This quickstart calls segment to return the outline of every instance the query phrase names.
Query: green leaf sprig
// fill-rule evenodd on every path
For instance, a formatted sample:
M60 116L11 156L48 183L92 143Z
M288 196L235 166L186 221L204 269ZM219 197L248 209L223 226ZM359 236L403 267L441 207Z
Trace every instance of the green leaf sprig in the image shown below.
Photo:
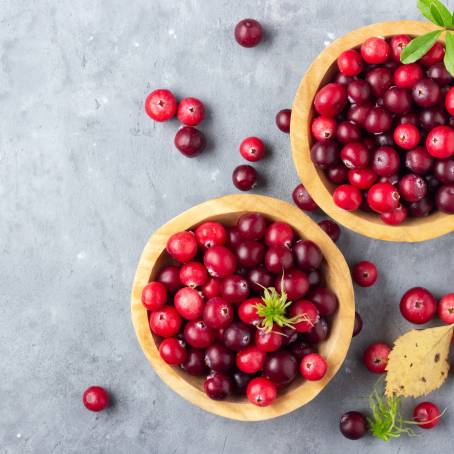
M417 6L421 13L425 17L433 23L442 29L432 31L414 38L403 50L400 57L402 63L407 64L414 63L426 54L433 46L440 37L442 33L446 32L446 49L444 59L444 63L450 74L454 76L454 36L451 32L454 28L454 13L449 10L440 0L417 0Z

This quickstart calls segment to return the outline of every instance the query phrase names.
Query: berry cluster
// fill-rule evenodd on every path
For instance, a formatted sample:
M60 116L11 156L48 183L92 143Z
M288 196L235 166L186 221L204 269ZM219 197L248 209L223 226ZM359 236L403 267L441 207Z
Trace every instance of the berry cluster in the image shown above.
M405 35L397 35L388 40L376 37L369 38L357 49L351 49L342 53L337 60L338 72L332 81L319 90L314 100L315 111L319 114L312 120L311 131L315 142L311 149L311 158L315 165L324 171L329 181L337 186L333 194L334 203L341 208L350 211L361 209L378 213L385 224L398 225L404 222L407 216L418 217L429 215L435 208L449 214L454 214L454 94L453 79L443 64L445 48L439 41L418 62L410 64L400 64L400 53L412 39Z
M143 289L142 302L148 311L151 332L158 337L160 356L170 365L179 366L190 375L205 376L204 389L209 397L217 400L226 398L232 394L246 394L251 403L261 406L269 405L276 398L277 390L295 380L299 372L306 380L320 380L329 368L326 361L317 351L317 344L326 340L329 334L330 319L337 312L338 300L334 293L324 286L320 267L323 261L323 254L315 243L298 237L290 225L284 222L271 222L260 213L247 213L239 217L236 225L227 227L216 221L203 222L193 230L175 233L168 240L166 250L173 262L160 270L155 278Z

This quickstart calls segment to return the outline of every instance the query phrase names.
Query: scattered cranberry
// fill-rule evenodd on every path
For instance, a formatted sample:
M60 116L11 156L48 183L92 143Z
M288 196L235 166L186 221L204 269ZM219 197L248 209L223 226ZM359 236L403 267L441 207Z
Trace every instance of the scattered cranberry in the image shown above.
M178 119L184 124L188 126L195 126L202 122L205 116L205 111L203 103L199 99L195 98L188 97L183 99L179 104L177 114Z
M331 220L323 220L318 223L318 224L323 231L330 237L333 242L337 242L340 236L341 232L340 228L337 223Z
M317 381L323 378L326 373L327 369L327 363L325 359L321 355L317 353L311 353L303 358L300 365L300 371L303 376L306 380L313 381Z
M149 320L150 328L153 333L164 338L172 337L176 335L180 330L182 322L181 318L177 311L174 307L169 306L165 306L160 309L156 311L151 312Z
M347 438L352 440L356 440L361 438L367 433L368 429L368 424L366 419L362 413L355 411L350 411L341 416L339 425L341 433Z
M250 190L256 186L257 182L257 172L255 168L249 165L238 165L234 170L232 176L232 181L236 188L242 191L246 191Z
M177 102L175 97L172 92L166 89L159 89L150 93L147 97L145 101L145 109L147 114L154 120L159 122L163 122L173 118L177 110Z
M437 301L429 291L421 287L416 287L407 291L403 296L400 302L400 310L404 318L410 322L416 324L423 324L433 319L434 316L437 310Z
M107 392L103 387L97 386L91 386L84 391L83 396L83 403L85 407L89 410L94 412L98 412L104 410L109 404L109 396Z
M198 155L205 149L206 145L206 139L203 133L197 129L193 127L188 126L184 126L178 130L175 136L174 143L177 149L185 156L190 158L194 157Z
M186 350L181 341L175 338L167 338L162 341L159 347L159 352L161 357L167 364L174 365L180 365L186 361L187 355Z
M385 372L388 360L388 356L391 350L389 346L383 343L376 343L370 345L365 351L363 357L363 361L366 367L369 371L373 373L380 374Z
M354 266L352 270L352 274L353 278L357 284L363 287L369 287L375 284L378 276L377 269L375 265L371 262L367 261L363 261L358 263Z
M281 109L277 114L275 118L275 122L277 126L281 131L285 133L289 133L290 129L291 117L291 109Z
M413 412L413 419L417 422L419 427L425 429L431 429L437 426L439 423L442 415L439 409L436 405L431 402L425 402L420 403L416 406Z
M152 311L157 310L164 306L167 300L167 290L164 284L156 281L152 281L144 287L142 292L141 299L142 303L146 309Z
M263 35L263 30L261 24L256 20L247 18L242 20L236 25L234 33L235 38L238 43L242 46L248 48L254 47L260 43L262 39Z
M247 396L249 401L254 404L261 407L265 407L271 405L277 396L277 389L275 384L269 380L263 377L257 377L250 381L247 387Z
M255 162L260 160L264 157L265 153L265 146L262 140L256 137L249 137L244 139L240 146L240 152L243 158L251 162Z
M437 310L439 319L447 324L454 324L454 293L450 293L442 297L438 304Z
M360 333L362 329L363 323L361 316L356 312L355 313L355 317L353 333L353 337L354 337Z
M318 207L309 194L303 184L298 184L300 185L296 186L292 194L293 200L298 207L303 210L311 212L316 211Z
M343 184L345 185L338 186L335 190L333 196L334 201L337 206L345 210L349 211L353 211L357 210L360 206L362 201L362 195L360 191L355 186L349 185Z

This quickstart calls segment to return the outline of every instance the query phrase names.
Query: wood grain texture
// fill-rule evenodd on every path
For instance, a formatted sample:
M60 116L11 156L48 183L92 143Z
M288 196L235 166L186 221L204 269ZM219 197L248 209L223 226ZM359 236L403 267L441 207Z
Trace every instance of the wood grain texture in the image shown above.
M352 283L348 266L340 251L318 225L297 208L285 202L273 198L253 195L233 195L211 200L196 206L181 214L157 230L149 239L143 251L137 268L132 290L131 303L132 322L139 342L147 358L160 378L180 395L192 403L214 414L237 420L253 421L270 419L290 412L304 405L316 397L334 376L345 359L352 337L355 307ZM305 382L300 378L280 393L273 405L265 408L256 407L243 398L232 399L227 401L213 401L206 396L202 389L202 379L188 375L180 369L168 365L160 358L156 340L150 331L147 312L141 302L142 289L157 273L160 268L169 260L165 248L168 237L176 232L193 228L205 220L216 220L232 226L241 214L254 211L262 213L272 220L284 220L293 226L299 236L317 242L325 258L323 269L327 284L336 294L339 300L339 309L333 320L330 336L320 347L320 351L327 359L329 366L326 376L318 382Z
M321 208L325 212L338 222L356 232L375 239L404 242L416 242L435 238L454 231L454 216L438 212L424 218L410 218L400 226L390 226L383 223L378 215L360 211L348 212L336 206L333 201L332 196L335 186L325 178L324 172L316 168L313 164L310 157L310 149L313 142L310 130L310 125L314 115L313 100L319 88L331 80L336 70L336 63L338 55L345 50L357 47L369 37L374 36L382 36L386 37L399 34L419 35L439 28L429 22L409 21L379 23L355 30L336 40L315 59L300 84L292 107L291 130L291 141L293 158L298 175L312 197Z

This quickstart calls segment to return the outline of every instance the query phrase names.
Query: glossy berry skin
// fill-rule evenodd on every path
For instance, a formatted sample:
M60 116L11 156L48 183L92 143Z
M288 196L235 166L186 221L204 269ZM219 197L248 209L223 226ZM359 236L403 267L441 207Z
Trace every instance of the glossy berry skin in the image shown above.
M362 195L360 191L355 186L349 185L344 184L337 187L333 194L333 199L335 204L339 207L345 210L349 211L353 211L357 210L360 206L362 201Z
M381 134L387 132L391 128L392 124L392 118L388 111L387 111L381 107L374 107L369 110L365 121L364 126L367 131L372 134Z
M408 203L407 208L409 216L414 217L423 217L428 216L434 207L434 203L432 198L428 197L424 197L424 198L417 202Z
M264 287L268 287L272 286L274 279L273 275L267 270L264 266L260 265L249 270L247 277L248 278L251 290L257 293L262 293Z
M242 157L248 161L253 162L259 161L264 157L265 153L265 146L262 140L256 137L249 137L244 139L240 145L240 153Z
M446 86L452 84L453 78L446 68L443 62L439 62L432 65L427 69L426 74L429 78L437 82L441 86Z
M177 116L180 122L188 126L195 126L202 122L205 116L205 111L203 103L197 98L188 97L181 100L178 106Z
M208 368L216 372L227 372L232 369L235 363L235 357L234 353L223 345L219 343L215 343L207 348L205 355L205 362Z
M292 193L292 197L295 204L301 209L305 211L313 212L313 211L317 210L318 206L313 200L303 185L304 184L300 184L296 186Z
M320 116L315 118L312 122L311 126L311 130L312 134L317 141L322 141L329 140L335 138L337 126L336 120L332 118L323 116Z
M426 149L430 155L436 158L443 159L451 157L454 153L454 129L447 126L437 126L429 132L426 141Z
M208 273L206 269L202 263L198 262L188 262L181 267L180 272L180 280L185 286L194 288L204 285L208 278Z
M416 202L420 200L425 197L428 191L428 187L425 179L419 175L413 174L407 174L402 177L399 182L398 187L399 193L402 198L406 201L411 202Z
M256 306L263 303L262 299L258 297L254 297L246 300L241 303L238 309L238 315L241 321L247 324L252 325L257 325L262 319L258 316Z
M311 301L305 300L299 300L292 303L289 309L289 313L291 317L300 316L302 320L294 325L295 331L304 333L311 331L319 319L319 313L317 308Z
M181 341L175 338L167 338L162 341L159 347L159 352L161 357L167 364L176 366L180 365L186 361L187 355L186 350Z
M151 313L149 319L150 328L153 333L159 336L164 338L171 337L175 336L180 330L182 322L179 314L175 308L170 306L165 306L160 309Z
M235 272L237 264L237 260L235 255L231 251L231 250L223 246L213 246L205 251L204 258L203 257L204 264L207 269L209 274L214 277L223 278L231 275Z
M350 49L341 53L337 60L339 71L343 74L347 76L353 77L359 75L362 71L364 67L364 64L360 54L354 49Z
M284 246L290 248L292 245L294 237L294 233L292 227L288 224L284 222L277 221L272 223L267 229L265 236L265 242L269 247L274 246Z
M328 366L326 360L320 354L316 353L312 353L303 357L300 366L300 372L306 380L313 381L317 381L322 379L326 373Z
M355 317L353 333L353 337L357 336L361 331L363 326L363 322L361 317L356 311L355 313Z
M263 377L252 378L247 387L247 397L250 402L260 407L265 407L271 405L277 396L277 389L275 384L269 380Z
M368 429L368 425L367 420L362 413L355 411L350 411L341 416L340 421L339 427L342 434L347 438L351 440L357 440L363 437L367 433Z
M383 213L380 216L381 220L386 224L396 226L396 225L400 225L406 220L408 215L408 211L406 207L405 206L400 204L395 210L389 212Z
M369 169L366 168L362 169L353 169L348 171L348 177L350 184L361 190L366 190L370 188L374 184L377 179L376 173Z
M412 172L418 175L424 175L429 172L433 165L433 158L427 152L424 147L418 147L412 150L411 150L406 153L405 162L406 167Z
M436 194L435 198L435 202L438 209L443 212L449 214L454 214L454 183L449 185L445 185L439 188Z
M264 376L269 379L278 386L286 385L292 382L296 378L298 371L298 363L295 357L291 352L284 350L280 350L268 354L263 369Z
M215 331L207 326L203 320L194 320L187 323L184 329L184 338L186 342L194 348L203 349L207 348L214 343L215 337Z
M399 155L394 148L387 146L382 146L375 151L372 157L371 167L374 173L380 176L384 177L388 177L396 174L399 169L401 164Z
M282 109L277 113L275 118L275 122L277 126L281 131L285 133L289 133L290 131L291 117L291 109Z
M434 106L438 104L441 99L441 95L440 88L437 83L430 79L426 78L419 81L413 86L412 91L412 96L415 103L421 107L425 108Z
M454 157L448 159L440 160L436 160L433 170L434 175L440 183L446 184L450 184L454 183Z
M321 115L329 117L334 117L340 113L344 108L347 102L347 93L345 88L343 85L334 83L329 83L319 90L314 99L314 105L317 112Z
M249 48L257 46L261 42L263 35L263 30L261 25L258 21L253 19L248 18L242 20L235 26L234 35L237 42L239 44L243 47Z
M222 329L226 328L231 325L234 319L234 310L231 304L222 298L218 297L215 297L208 300L205 305L203 311L203 319L207 326L213 329Z
M314 347L304 340L298 339L294 342L290 343L289 348L288 346L289 350L293 353L299 364L300 363L303 357L311 353L314 353L315 351Z
M447 324L454 324L454 292L446 295L441 298L438 304L437 310L438 316L440 320Z
M393 137L396 144L400 147L406 150L410 150L414 148L419 144L421 137L419 131L417 127L411 124L401 124L396 127L394 131Z
M384 96L385 92L389 89L392 84L392 74L390 70L384 67L379 67L371 70L366 74L365 79L370 85L374 94L378 99Z
M442 61L445 54L445 49L442 43L441 43L437 41L434 45L419 61L422 65L429 66L439 62Z
M313 329L309 332L304 334L304 340L308 341L312 345L318 344L324 341L328 338L329 332L329 327L328 323L326 319L321 316L316 324L315 324Z
M262 351L254 345L251 345L238 352L236 356L236 364L237 368L241 371L249 374L253 374L261 370L265 362L266 357L266 353Z
M368 166L369 160L369 152L364 144L360 142L353 142L345 145L342 149L340 155L341 159L346 167L350 169L362 169Z
M323 231L330 237L333 242L335 242L339 239L341 232L340 228L336 222L329 220L323 220L318 223L318 224Z
M220 296L221 292L221 280L216 278L209 277L206 283L202 286L201 290L206 300L216 297Z
M174 304L176 309L181 316L187 320L195 320L201 317L203 313L204 306L204 302L202 297L198 291L193 288L188 287L184 287L175 294L174 300Z
M416 63L411 63L413 64L402 65L397 68L394 73L394 82L396 86L403 88L411 89L414 85L424 77L423 71L420 65Z
M335 165L331 167L326 170L326 175L331 182L337 185L343 184L348 182L348 170L344 165L339 163L339 164Z
M426 401L421 403L416 406L413 412L413 419L418 423L418 427L425 429L431 429L437 426L441 419L441 413L439 409L436 405L431 402Z
M250 292L249 285L247 279L239 275L235 274L223 279L221 285L221 295L223 299L230 303L239 303L243 301L248 298Z
M373 373L380 374L385 372L389 354L391 350L389 346L383 343L376 343L370 345L365 351L363 355L363 360L364 364L369 371Z
M390 87L385 93L383 99L384 107L389 111L395 114L402 115L407 113L411 111L412 105L412 98L410 92L403 88L399 87Z
M400 55L402 52L412 39L407 35L396 35L392 37L390 41L391 53L392 60L396 62L396 63L400 63Z
M187 352L187 357L185 361L181 366L182 369L189 374L195 376L199 376L206 375L207 369L205 362L205 355L203 350L196 349L190 348Z
M343 144L347 144L353 142L359 142L362 137L361 131L358 125L350 121L342 121L338 126L336 132L336 139Z
M142 293L141 298L142 303L146 309L152 311L157 310L164 306L167 301L167 290L164 284L156 281L152 281L146 285L143 289Z
M175 266L172 265L165 267L159 272L157 278L158 281L164 284L169 293L173 293L183 286L179 278L179 268Z
M223 342L226 347L232 350L237 352L247 347L250 343L253 337L252 332L252 328L244 323L240 322L234 322L228 327L224 330L223 335Z
M145 101L145 111L149 117L156 121L161 122L167 121L174 117L177 110L177 102L175 97L170 90L163 89L159 89L150 93L147 97Z
M241 371L235 370L231 376L231 377L234 383L234 390L237 395L246 395L247 386L252 379L254 377Z
M324 317L330 317L334 315L338 309L339 303L337 297L330 289L320 286L312 288L307 298L314 303L320 315Z
M361 46L361 55L365 62L372 64L380 64L386 62L390 56L391 52L391 49L387 42L382 38L378 37L371 37L366 40Z
M206 249L215 246L222 246L226 243L227 235L226 231L224 227L221 223L213 221L206 221L199 225L195 230L195 235L197 242L202 249Z
M264 263L267 270L274 274L280 274L284 271L292 268L294 262L292 253L287 247L281 246L271 246L266 253Z
M369 287L375 284L378 276L377 268L372 262L368 261L363 261L358 263L353 267L352 272L352 276L355 282L362 287Z
M241 216L240 217L237 222L237 227L239 231L241 237L245 240L258 240L262 239L265 235L267 228L267 222L265 218L262 214L258 213L248 213Z
M445 99L445 105L446 109L451 116L454 116L454 87L451 87L447 93Z
M328 169L333 166L340 162L339 149L338 143L332 140L327 141L314 143L310 150L311 158L312 162L318 167L322 169Z
M432 320L436 313L437 309L437 302L433 295L427 290L421 287L416 287L407 291L403 296L400 302L400 310L403 317L413 324L423 324Z
M398 207L399 203L400 195L392 184L384 182L386 183L378 183L374 185L369 189L367 199L369 207L378 213L382 213L389 212L394 210Z
M255 168L249 165L238 165L234 170L232 174L232 181L236 188L242 191L246 191L250 190L256 186L258 177L257 172Z
M304 271L310 271L319 268L323 260L323 256L321 251L319 247L313 242L309 240L300 240L295 243L293 249L294 255L297 266Z
M435 126L446 125L448 121L446 114L443 110L436 107L433 107L422 110L419 115L419 122L423 128L427 131L432 130Z
M89 410L94 412L98 412L104 410L109 404L109 396L107 392L103 387L97 386L91 386L85 390L83 394L83 403L85 407Z
M255 335L255 344L258 349L266 353L272 352L278 350L282 346L283 340L283 336L282 331L277 325L273 327L272 331L268 332L262 329L257 329Z
M199 130L193 127L188 126L184 126L178 130L176 134L174 139L174 143L176 147L183 155L187 157L192 158L198 155L205 149L206 145L206 139L203 133Z
M241 242L235 251L237 256L239 265L246 268L250 268L258 265L262 263L265 252L265 246L260 242L251 240L247 240Z
M301 298L306 294L309 289L310 285L309 280L306 273L295 268L292 268L285 272L283 277L278 275L276 277L274 283L274 287L277 289L278 293L282 293L282 285L289 300L294 301Z
M214 372L208 376L204 382L204 391L211 399L216 400L223 400L229 396L233 391L233 384L231 378L224 374L218 372Z
M179 232L171 235L167 242L166 249L169 254L180 263L184 263L189 261L193 259L197 252L197 243L195 237L193 233L184 231L185 232Z

